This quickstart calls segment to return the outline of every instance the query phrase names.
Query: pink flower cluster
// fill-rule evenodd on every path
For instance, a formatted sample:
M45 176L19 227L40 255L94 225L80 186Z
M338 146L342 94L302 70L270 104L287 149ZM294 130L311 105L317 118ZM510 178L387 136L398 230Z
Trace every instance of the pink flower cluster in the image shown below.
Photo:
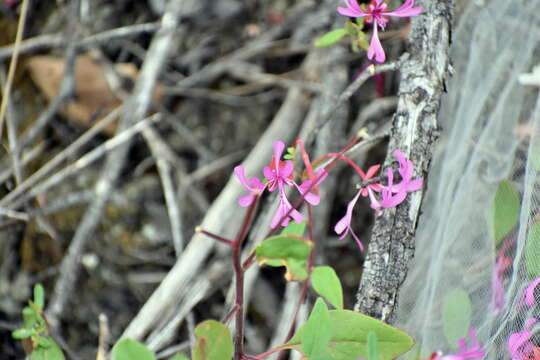
M431 357L435 360L456 360L477 359L481 359L485 354L485 352L479 344L474 330L472 327L469 331L470 341L468 349L466 343L466 339L462 338L458 340L459 352L455 354L446 354L448 355L434 354L436 355Z
M398 161L399 166L398 169L401 179L400 183L394 184L394 174L391 168L386 169L387 185L383 185L378 181L374 181L374 177L381 165L371 166L367 173L363 173L359 168L355 167L363 182L356 196L349 202L345 216L339 220L334 229L337 234L341 235L340 239L346 237L350 232L362 251L364 247L358 237L351 228L352 214L354 207L360 196L369 197L371 206L376 212L377 216L382 214L382 208L389 208L394 207L402 203L405 199L408 193L416 191L422 187L423 179L421 178L412 179L414 171L413 163L408 159L404 155L401 151L397 150L394 153ZM379 198L375 194L379 193Z
M537 349L530 340L533 334L530 328L539 320L533 317L527 320L522 331L511 334L508 340L508 349L511 356L512 360L521 360L528 359L535 355L535 349ZM540 283L540 277L530 283L530 284L525 291L522 299L525 304L530 307L534 306L536 303L534 292L536 288Z
M291 160L282 161L281 157L286 145L281 141L275 141L274 146L274 155L269 166L265 167L263 171L266 183L255 177L248 180L245 175L245 169L242 165L234 168L235 174L245 189L249 191L249 194L239 199L238 203L243 207L250 206L266 189L270 192L277 190L279 198L279 203L277 211L272 220L271 227L287 226L291 219L300 224L304 216L292 206L286 195L286 187L295 187L308 203L312 205L318 205L320 200L316 190L318 186L326 177L328 172L323 168L319 169L313 174L311 179L304 181L300 186L293 180L293 172L294 164ZM377 215L381 214L383 208L395 207L404 201L408 193L418 190L422 187L422 178L413 179L414 168L412 162L404 156L402 152L396 150L394 153L397 159L399 166L397 170L401 178L399 182L394 183L394 172L391 168L386 169L386 185L382 184L375 176L381 165L371 166L366 174L349 159L339 154L327 154L347 162L353 166L362 179L358 192L348 205L345 216L339 220L334 229L343 240L350 232L363 252L363 245L351 227L353 209L360 196L369 197L371 206L375 210ZM306 164L310 170L312 164Z
M244 188L251 192L248 195L239 199L238 204L244 207L251 205L257 196L262 194L266 190L272 192L277 189L279 197L279 202L278 209L272 220L271 227L274 228L280 225L287 226L292 218L297 224L302 222L303 216L299 211L293 208L286 195L286 187L295 187L303 195L305 200L312 205L318 205L320 200L319 196L313 192L313 188L326 177L326 173L323 168L316 172L317 180L317 184L312 185L313 180L306 180L299 186L293 179L293 162L289 160L285 161L280 160L286 145L281 141L274 142L274 155L269 165L263 169L263 173L267 181L266 185L255 177L248 180L245 176L245 168L242 166L235 167L234 172Z
M402 6L393 11L386 11L387 5L383 0L374 0L365 8L360 7L356 0L344 0L347 7L338 7L338 12L342 15L357 18L365 18L366 23L373 24L373 33L367 55L369 59L373 59L375 56L375 61L381 63L385 61L386 57L385 53L378 36L378 27L383 31L389 21L388 17L410 17L418 15L422 12L422 7L414 7L415 0L406 0Z

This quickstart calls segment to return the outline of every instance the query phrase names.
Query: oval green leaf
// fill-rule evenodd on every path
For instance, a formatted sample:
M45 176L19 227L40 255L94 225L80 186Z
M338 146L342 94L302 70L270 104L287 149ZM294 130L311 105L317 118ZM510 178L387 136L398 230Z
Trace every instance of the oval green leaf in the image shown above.
M540 223L538 222L533 223L528 232L526 245L525 250L525 260L528 274L532 278L537 278L540 274L540 260L539 256L540 252Z
M458 288L449 292L444 299L442 313L444 334L450 346L457 347L457 340L466 336L470 327L471 322L472 308L471 302L468 294L464 289Z
M306 356L311 357L326 355L325 350L331 338L330 317L328 309L322 298L318 298L308 319L304 326L304 331L301 340L301 350Z
M255 252L257 260L261 265L264 264L271 266L285 266L287 270L285 276L288 281L304 281L307 277L307 260L310 254L312 247L312 243L308 240L296 235L278 235L266 239L256 247Z
M33 301L35 306L41 311L44 307L45 298L43 286L42 285L38 283L39 284L35 284L33 291L34 299Z
M341 283L334 269L328 266L320 266L314 268L311 277L311 282L313 289L336 309L343 309L343 292Z
M303 221L299 224L293 221L292 221L281 231L280 235L295 235L300 237L304 234L306 226L306 221Z
M380 360L391 360L407 352L414 344L412 337L406 333L383 322L360 313L348 310L329 310L330 318L330 327L332 336L327 346L326 350L329 356L335 360L347 360L356 359L359 357L368 358L368 335L370 331L374 332L377 337L380 351ZM301 341L303 338L305 324L298 331L288 343L288 348L301 351Z
M519 193L512 184L511 182L505 180L500 182L493 200L491 208L491 212L492 216L491 220L494 239L496 245L500 243L503 238L514 228L518 221L520 209L520 202Z
M192 360L231 360L233 353L233 342L229 330L226 325L214 320L208 320L199 324L195 329L196 342L192 352Z
M125 338L118 341L114 346L111 352L111 360L155 360L156 358L153 352L148 349L145 345L135 340L127 338Z
M59 346L51 337L47 337L47 343L50 345L46 347L39 346L33 350L30 356L31 360L65 360L64 354Z
M314 45L317 47L323 47L332 45L336 43L341 40L344 36L348 34L348 33L347 29L337 29L330 31L325 34L315 41Z
M22 328L20 329L14 330L12 333L12 337L15 339L20 340L28 338L32 336L35 332L34 330L26 328Z

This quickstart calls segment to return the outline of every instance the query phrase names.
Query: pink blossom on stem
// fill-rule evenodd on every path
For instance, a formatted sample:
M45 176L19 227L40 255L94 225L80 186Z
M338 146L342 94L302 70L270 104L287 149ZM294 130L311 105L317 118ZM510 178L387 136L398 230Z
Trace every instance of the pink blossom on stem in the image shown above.
M286 195L286 187L295 187L304 197L307 202L313 205L317 205L321 199L313 190L324 180L327 174L323 168L316 171L316 178L313 180L307 180L299 186L293 179L293 170L294 166L293 162L289 160L285 161L280 160L286 145L281 141L274 142L274 155L269 165L263 168L263 173L268 183L263 184L262 181L255 177L248 180L245 175L245 170L243 166L237 166L234 170L235 174L244 188L251 193L239 199L238 203L244 207L251 205L257 196L261 195L266 189L270 192L277 190L279 198L279 203L277 211L272 220L271 227L274 228L280 225L287 226L291 219L298 223L302 222L303 218L302 214L293 208Z
M252 204L256 196L260 195L264 190L266 186L257 178L254 177L248 180L245 176L245 170L244 166L237 166L233 169L235 174L244 188L251 192L247 195L239 199L238 202L240 206L246 207Z
M434 360L454 360L477 359L481 359L485 354L485 352L479 344L477 339L473 327L469 331L470 343L469 341L469 346L467 349L466 343L466 339L462 338L458 340L459 348L459 352L455 354L449 354L435 357Z
M365 18L367 23L373 24L373 33L367 55L369 59L375 58L375 61L381 63L385 61L386 57L378 36L378 27L383 31L389 21L388 17L410 17L418 15L422 12L422 7L414 7L415 0L406 0L402 6L393 11L386 11L387 5L383 0L372 0L365 10L361 8L356 0L344 0L347 7L338 7L337 11L342 15L357 18Z
M529 358L533 353L534 346L530 340L533 334L529 329L537 322L537 318L532 318L527 321L525 328L522 331L514 333L508 338L508 349L511 356L512 360L523 360Z
M399 187L399 185L393 186L393 173L392 169L387 169L387 182L388 182L387 186L383 188L382 193L382 199L380 203L381 207L388 208L395 207L400 204L405 200L407 193L404 187Z
M364 247L351 227L353 209L358 200L359 196L369 197L370 205L376 212L377 216L381 215L383 208L395 207L404 201L408 193L420 189L422 185L422 178L412 179L414 171L413 163L404 156L402 152L396 150L395 155L399 162L398 172L402 178L399 184L394 184L393 179L394 175L392 169L387 168L387 185L383 185L378 182L371 182L379 169L380 165L371 166L366 174L354 163L351 164L362 179L363 183L368 183L361 186L360 189L353 199L349 202L345 216L338 221L334 228L335 231L342 239L351 233L362 251ZM378 199L376 193L381 193ZM349 158L346 162L350 162Z
M397 159L399 164L398 171L402 179L399 184L394 185L393 190L394 192L398 192L402 190L407 192L407 193L416 191L422 188L423 182L423 178L412 179L414 171L414 167L412 161L406 158L404 154L400 150L395 150L394 154Z
M358 237L354 232L351 227L352 215L353 209L362 191L361 189L350 202L349 202L345 216L337 222L334 228L335 232L340 235L340 239L345 238L350 232L357 243L361 251L365 250L364 249L363 245Z

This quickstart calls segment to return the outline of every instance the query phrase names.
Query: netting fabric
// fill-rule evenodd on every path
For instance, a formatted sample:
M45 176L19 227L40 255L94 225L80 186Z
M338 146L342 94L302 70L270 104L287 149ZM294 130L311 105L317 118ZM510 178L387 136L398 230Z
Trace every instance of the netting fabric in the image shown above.
M472 327L490 360L532 357L531 346L540 346L540 324L531 319L540 318L540 303L530 306L524 301L523 292L540 273L535 274L535 269L540 267L540 234L534 234L534 224L540 220L540 104L537 87L519 83L520 74L529 73L540 61L540 0L492 0L488 1L469 1L456 23L452 55L455 73L448 85L449 90L440 113L442 132L433 161L417 235L415 257L400 295L397 319L397 325L415 336L422 358L429 357L432 351L441 350L446 353L456 353L458 345L451 336L465 336ZM519 222L500 242L494 241L492 206L494 196L500 184L506 179L519 193ZM462 324L471 318L466 330ZM453 305L446 304L449 298L454 299ZM516 351L511 352L509 342L513 344ZM535 292L540 301L540 288Z

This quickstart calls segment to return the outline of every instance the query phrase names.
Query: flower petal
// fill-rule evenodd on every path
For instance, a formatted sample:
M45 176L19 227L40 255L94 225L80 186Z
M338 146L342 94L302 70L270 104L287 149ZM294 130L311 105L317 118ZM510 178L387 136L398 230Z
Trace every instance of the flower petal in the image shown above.
M540 276L533 281L531 283L526 289L525 292L525 303L529 306L534 306L536 303L534 295L534 291L536 287L540 284Z
M278 171L280 176L284 178L287 178L292 174L294 166L293 162L289 160L282 162L282 166Z
M374 58L375 56L375 61L379 63L381 63L385 61L386 57L385 58L385 53L383 48L378 37L378 28L376 22L374 22L372 38L371 39L370 46L368 49L367 55L370 60Z
M403 188L406 192L413 192L421 189L423 185L423 178L417 178L407 183Z
M282 155L285 148L285 145L283 141L278 141L274 142L274 154L275 168L277 172L279 168L279 163Z
M363 17L367 15L360 7L357 2L356 0L345 0L346 8L340 7L337 8L337 10L341 15L358 18L359 17Z
M243 197L242 197L238 200L238 204L243 207L246 207L252 204L256 196L252 193L251 193L247 195Z
M252 187L249 185L247 180L245 176L245 167L240 165L234 168L234 172L236 176L240 182L243 187L247 190L252 191Z
M352 213L355 205L360 195L360 190L348 204L345 216L336 223L334 230L337 234L341 234L349 228L352 220Z
M366 174L366 178L362 180L368 180L372 178L380 168L382 166L378 165L372 165L368 170Z
M423 7L419 7L413 8L415 0L406 0L404 4L402 6L395 10L391 12L384 12L383 14L384 16L401 17L409 17L418 15L423 11Z

